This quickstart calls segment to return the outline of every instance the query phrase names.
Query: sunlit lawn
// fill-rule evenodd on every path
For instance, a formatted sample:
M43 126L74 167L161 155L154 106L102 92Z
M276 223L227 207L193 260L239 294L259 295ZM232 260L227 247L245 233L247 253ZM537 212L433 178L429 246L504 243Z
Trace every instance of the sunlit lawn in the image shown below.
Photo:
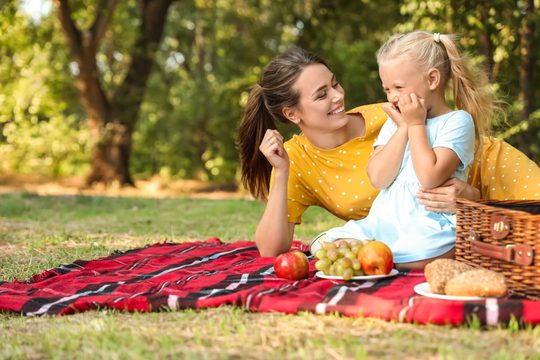
M28 318L10 314L0 314L0 358L111 358L115 359L148 358L253 358L274 359L287 358L310 359L374 358L530 359L540 359L540 327L519 329L514 324L508 328L477 329L473 324L457 328L442 326L427 326L393 323L375 319L351 318L330 315L324 316L310 314L290 315L275 313L250 313L229 306L201 311L184 311L134 314L109 311L96 311L61 317L42 317ZM61 196L41 197L26 193L0 196L0 280L25 279L46 269L78 259L91 259L106 255L117 249L123 250L161 241L180 242L218 237L226 242L250 239L263 209L262 204L250 200L156 199ZM297 228L297 238L306 242L322 230L342 223L319 209L310 209L303 224Z

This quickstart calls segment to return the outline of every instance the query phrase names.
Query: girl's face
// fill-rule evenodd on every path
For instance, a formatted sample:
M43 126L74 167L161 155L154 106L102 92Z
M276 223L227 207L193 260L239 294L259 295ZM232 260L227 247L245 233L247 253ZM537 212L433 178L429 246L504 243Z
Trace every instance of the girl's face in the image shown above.
M344 99L344 90L338 82L332 72L325 66L321 64L316 64L306 67L298 78L294 86L299 94L299 103L294 109L290 109L286 115L291 121L295 123L304 131L307 129L316 129L326 131L331 131L342 127L348 122L345 110Z
M432 91L429 80L426 74L415 65L414 62L402 57L388 60L385 60L379 64L379 73L382 83L385 92L388 100L393 106L397 108L397 102L400 96L413 93L424 100L425 107L428 111L431 107L431 99Z

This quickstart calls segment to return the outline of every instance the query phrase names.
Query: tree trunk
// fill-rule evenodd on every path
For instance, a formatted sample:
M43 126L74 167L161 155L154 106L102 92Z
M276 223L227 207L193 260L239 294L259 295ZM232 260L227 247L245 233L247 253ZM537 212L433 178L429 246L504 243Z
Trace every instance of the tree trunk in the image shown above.
M534 98L533 100L534 90L533 86L534 82L534 73L535 53L534 44L535 22L536 12L534 0L526 0L523 4L523 12L524 14L520 31L520 53L522 61L519 69L520 91L518 98L523 106L520 116L520 120L527 119L534 109Z
M89 127L96 140L91 159L91 170L86 179L87 184L99 182L109 183L116 182L122 185L134 185L130 172L130 161L132 145L132 134L138 117L146 86L155 58L155 54L161 40L168 10L172 0L142 0L138 2L140 8L141 24L136 42L132 51L130 67L124 80L109 100L106 95L100 80L96 60L97 51L111 19L118 0L100 0L97 8L94 22L89 29L79 30L74 22L68 0L55 0L59 19L68 43L79 69L75 83L85 110Z
M489 2L485 1L481 1L477 6L477 13L480 13L481 22L483 25L483 29L480 30L479 34L478 43L480 51L485 59L485 69L490 78L493 79L495 74L493 73L494 69L493 49L493 45L490 37L491 33L489 26L489 16L490 6Z

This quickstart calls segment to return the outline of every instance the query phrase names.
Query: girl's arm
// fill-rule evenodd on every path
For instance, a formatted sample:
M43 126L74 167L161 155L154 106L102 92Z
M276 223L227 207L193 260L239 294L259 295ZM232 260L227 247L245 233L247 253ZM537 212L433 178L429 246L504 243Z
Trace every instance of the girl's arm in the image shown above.
M255 234L255 241L260 254L265 257L276 256L289 250L292 242L295 224L288 222L288 214L287 199L289 168L289 159L283 145L283 138L278 131L268 129L259 148L274 169L274 181L272 190L270 194L262 217L257 227Z
M425 124L419 125L408 126L408 136L410 140L410 151L414 169L421 186L426 189L431 189L442 185L456 170L460 163L460 159L454 151L448 148L441 147L435 148L431 148L427 135Z
M396 131L389 140L385 146L377 146L368 162L366 170L369 178L373 186L379 189L387 188L393 182L399 171L405 150L408 138L407 131L407 127L404 123L400 113L389 104L385 104L383 108L390 117L395 122L398 127Z
M412 93L407 95L403 95L399 97L398 104L404 119L407 125L407 133L409 140L410 151L414 169L417 177L422 187L426 189L431 189L441 185L455 172L461 161L455 152L449 148L441 147L432 148L429 142L426 127L426 117L427 111L424 105L423 99L418 98L416 94Z

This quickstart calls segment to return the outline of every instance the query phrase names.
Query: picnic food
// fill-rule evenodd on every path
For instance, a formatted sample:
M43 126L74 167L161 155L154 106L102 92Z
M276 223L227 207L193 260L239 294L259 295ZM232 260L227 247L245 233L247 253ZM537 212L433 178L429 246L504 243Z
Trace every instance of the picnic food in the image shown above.
M466 271L474 269L473 267L453 259L437 259L426 265L424 270L424 274L430 286L431 292L438 294L445 294L445 286L448 281L455 276Z
M498 297L507 296L508 290L505 280L504 275L490 270L480 269L475 269L464 272L453 277L446 283L445 290L446 295L457 296L470 296L493 297Z
M456 260L450 259L438 259L427 264L424 270L424 274L429 284L432 293L454 296L469 296L492 297L499 297L507 295L508 289L503 275L490 270L478 269Z
M360 276L364 275L361 269L361 265L358 259L358 253L363 245L363 241L341 241L339 242L326 242L321 244L321 249L316 252L315 256L318 260L315 265L316 269L327 275L338 276L342 276L344 280L349 280L354 276Z
M361 265L362 271L367 275L382 275L389 274L393 267L393 255L391 250L387 245L379 241L373 240L371 241L367 241L359 250L358 255L358 259Z
M309 262L306 255L304 253L297 250L293 250L282 254L276 257L274 264L274 268L275 272L278 277L287 279L292 280L298 280L303 279L308 277L309 273Z
M322 271L325 275L340 276L345 280L350 280L353 276L374 275L385 275L390 273L393 267L393 256L391 251L384 243L374 240L363 241L349 239L351 240L341 240L336 242L322 243L322 248L315 253L315 256L318 260L315 265L316 269Z

